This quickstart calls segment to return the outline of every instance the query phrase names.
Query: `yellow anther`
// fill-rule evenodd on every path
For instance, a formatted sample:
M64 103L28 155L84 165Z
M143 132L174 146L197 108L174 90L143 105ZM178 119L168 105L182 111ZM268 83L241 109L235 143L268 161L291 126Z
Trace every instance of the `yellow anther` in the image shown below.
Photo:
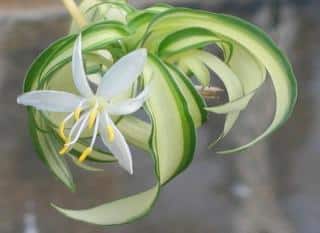
M64 145L64 146L59 152L60 155L64 155L69 149L69 145L65 144Z
M81 107L77 107L75 111L74 112L74 116L76 121L79 121L80 117L80 116L82 109Z
M65 126L65 122L64 121L60 124L59 129L59 135L65 142L67 139L64 133Z
M98 108L96 107L92 110L91 110L89 118L88 128L91 129L92 129L92 128L94 125L98 112Z
M107 134L110 142L113 142L115 138L115 133L113 127L109 125L108 127L107 125Z
M78 160L81 164L92 152L92 149L93 148L89 147L85 149L82 153Z

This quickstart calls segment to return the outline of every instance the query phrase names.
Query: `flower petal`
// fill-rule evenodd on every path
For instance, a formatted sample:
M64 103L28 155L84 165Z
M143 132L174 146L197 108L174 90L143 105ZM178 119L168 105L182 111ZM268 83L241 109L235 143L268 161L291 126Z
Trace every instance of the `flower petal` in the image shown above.
M135 112L140 108L141 108L148 97L150 92L150 83L139 95L134 98L118 103L112 104L107 108L108 113L112 115L125 115L130 114Z
M82 54L82 38L81 34L80 34L75 44L73 52L72 62L72 66L73 80L76 87L79 92L82 96L87 97L93 96L93 94L92 90L89 85L85 71Z
M120 165L131 174L133 174L132 156L128 145L126 142L124 137L119 130L114 124L106 112L105 112L101 114L99 128L99 132L103 142L113 155L117 158ZM112 142L109 139L107 129L108 126L111 126L114 131L114 138Z
M108 99L130 88L130 87L143 71L147 56L147 52L146 49L139 49L130 53L121 59L115 64L110 68L104 76L100 85L98 88L97 93L98 96L102 96Z
M34 91L23 94L17 98L17 103L20 104L34 107L39 110L49 111L56 112L71 112L79 105L83 98L80 97L70 93L59 91L53 91L47 90L45 91Z

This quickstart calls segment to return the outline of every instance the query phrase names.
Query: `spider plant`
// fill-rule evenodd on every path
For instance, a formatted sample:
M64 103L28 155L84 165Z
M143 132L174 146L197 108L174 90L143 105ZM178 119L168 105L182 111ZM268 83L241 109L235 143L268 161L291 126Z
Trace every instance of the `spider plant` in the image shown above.
M224 127L219 137L213 140L211 147L227 135L236 122L242 110L246 109L250 101L266 79L270 78L273 84L276 99L273 120L263 133L244 145L218 152L223 154L239 152L264 139L286 122L293 111L297 96L297 84L291 66L286 57L265 32L248 22L233 16L160 4L143 9L137 9L123 0L84 0L78 8L73 1L63 0L74 18L68 35L56 41L43 51L33 63L25 79L24 92L39 90L57 90L78 93L72 81L71 64L73 48L80 32L82 36L82 50L88 79L94 83L99 82L103 74L119 59L132 51L143 48L147 50L148 56L143 72L138 81L128 90L118 98L123 99L132 97L151 82L153 87L143 108L150 120L148 122L133 115L112 117L115 123L130 144L148 152L153 160L155 180L154 186L140 193L86 210L68 210L52 205L58 210L70 218L90 223L104 225L112 225L128 223L141 217L148 213L156 201L162 187L186 169L192 161L197 143L197 129L206 124L209 113L225 114ZM28 108L30 131L39 156L57 177L71 190L75 189L73 179L65 159L58 153L64 142L59 137L58 123L66 116L60 113L48 113ZM88 145L87 139L91 137L91 131L86 129L80 139L68 153L78 165L85 169L97 170L89 164L78 164L76 159ZM108 152L95 147L87 159L94 163L111 163L116 162L115 156ZM208 100L217 96L221 90L212 86L212 73L216 74L223 83L228 100L217 105L210 105ZM221 57L207 49L213 45L220 53Z

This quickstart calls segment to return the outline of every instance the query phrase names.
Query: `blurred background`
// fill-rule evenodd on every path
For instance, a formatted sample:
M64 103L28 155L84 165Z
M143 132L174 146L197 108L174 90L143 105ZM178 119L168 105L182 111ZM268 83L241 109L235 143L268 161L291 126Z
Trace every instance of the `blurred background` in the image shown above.
M137 222L127 225L107 228L81 223L65 218L49 206L50 201L69 208L85 208L100 204L145 189L152 182L151 163L146 156L134 150L135 175L130 177L116 165L108 165L105 172L91 174L72 166L73 173L77 184L77 193L71 193L58 181L38 159L34 151L28 131L26 109L16 104L16 96L21 93L24 76L28 67L39 53L52 42L67 32L70 19L59 0L0 0L0 153L2 158L0 164L0 233L54 233L59 232L76 233L150 233L186 233L320 233L320 187L319 183L320 171L320 143L320 114L317 110L320 104L320 48L319 44L320 30L320 0L183 0L161 1L176 5L232 14L246 19L264 28L288 55L294 67L299 85L299 98L294 114L287 124L266 140L244 152L227 156L218 155L212 150L207 149L208 143L218 135L223 125L223 118L214 115L210 116L210 122L200 130L199 143L195 159L189 169L166 186L163 190L158 201L150 214ZM236 127L218 148L227 148L242 144L259 134L270 121L274 110L274 98L271 83L267 82L241 118ZM159 1L153 0L131 0L132 5L143 7Z

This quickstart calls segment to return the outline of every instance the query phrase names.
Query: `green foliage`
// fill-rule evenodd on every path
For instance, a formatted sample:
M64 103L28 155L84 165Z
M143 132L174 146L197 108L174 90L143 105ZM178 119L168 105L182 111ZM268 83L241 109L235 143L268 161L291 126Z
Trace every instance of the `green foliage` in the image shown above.
M77 211L64 209L54 206L58 210L67 216L85 222L103 225L110 225L127 223L143 216L150 210L159 194L161 187L187 168L194 156L196 144L196 129L206 123L208 112L219 114L226 114L225 126L220 136L211 146L227 135L237 120L241 111L247 107L250 101L269 74L273 83L276 96L276 108L273 120L265 132L247 144L237 148L220 152L227 153L244 150L269 135L286 121L292 112L297 96L297 85L291 66L284 55L264 32L251 24L235 17L188 9L176 8L166 5L158 5L139 11L122 0L85 0L81 5L81 9L90 21L89 26L81 30L83 39L83 52L85 53L87 70L99 74L105 71L103 67L109 67L110 60L104 58L99 51L108 50L116 60L131 51L141 47L148 48L149 58L138 89L152 80L154 87L144 109L150 119L150 123L132 116L117 119L117 124L129 143L150 153L154 162L155 185L147 191L90 209ZM79 30L73 22L70 34L49 46L35 61L29 71L24 84L24 91L47 89L63 90L75 92L71 77L70 66L73 46ZM65 161L57 152L63 143L57 135L57 124L62 117L58 114L46 114L29 109L30 130L40 157L58 178L72 190L75 190L72 176ZM228 97L228 102L215 106L207 106L206 102L195 87L193 76L201 85L206 86L210 83L210 71L218 75L225 87ZM90 157L91 161L103 163L115 162L117 160L110 154L95 147ZM125 22L110 21L108 15L111 6L127 16ZM88 131L79 143L69 152L70 156L77 157L86 145L86 137L91 136ZM222 50L224 60L204 50L207 45L215 45ZM93 171L100 171L93 167L84 165L80 167ZM126 94L129 96L135 93L135 87Z

